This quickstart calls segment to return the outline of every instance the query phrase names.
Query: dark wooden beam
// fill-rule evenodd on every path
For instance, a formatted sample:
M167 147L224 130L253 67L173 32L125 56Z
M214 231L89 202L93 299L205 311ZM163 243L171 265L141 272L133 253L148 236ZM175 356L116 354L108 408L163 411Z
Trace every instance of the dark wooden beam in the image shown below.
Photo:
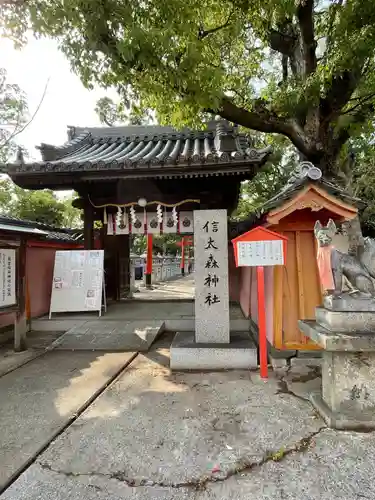
M27 349L26 340L27 327L26 306L26 239L22 238L20 244L18 251L18 260L17 265L18 269L17 276L17 284L18 308L15 319L14 332L14 350L17 352L23 351Z
M85 250L92 250L94 247L94 211L92 205L87 199L84 206L84 246Z

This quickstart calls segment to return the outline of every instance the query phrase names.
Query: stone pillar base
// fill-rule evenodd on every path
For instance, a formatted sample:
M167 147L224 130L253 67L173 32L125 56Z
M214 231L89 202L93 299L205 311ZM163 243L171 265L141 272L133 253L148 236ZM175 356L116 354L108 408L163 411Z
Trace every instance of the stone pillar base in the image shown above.
M231 333L231 340L229 344L202 343L196 343L194 332L178 332L175 336L170 349L170 370L181 371L200 370L198 371L211 370L244 369L253 369L257 368L257 349L249 334L246 332Z
M299 325L304 334L308 336L324 348L322 359L322 389L320 394L312 394L310 400L329 426L339 429L345 429L370 430L375 428L375 335L366 332L348 333L333 332L312 321L300 321Z
M152 275L150 274L145 274L145 284L146 288L151 289L152 289Z
M349 412L343 413L337 413L332 411L324 401L320 393L312 393L309 398L312 404L324 420L328 427L340 430L345 430L370 431L375 429L375 415L371 413L367 415L357 413L357 412L350 414Z

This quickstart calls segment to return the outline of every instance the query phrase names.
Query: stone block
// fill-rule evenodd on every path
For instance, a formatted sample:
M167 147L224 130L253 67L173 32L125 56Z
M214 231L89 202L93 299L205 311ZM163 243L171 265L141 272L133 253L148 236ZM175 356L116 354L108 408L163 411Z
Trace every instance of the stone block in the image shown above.
M80 350L120 352L133 351L146 352L159 335L165 330L164 320L136 320L130 321L110 320L96 319L98 320L85 322L82 326L78 326L69 330L55 341L52 345L55 350Z
M196 343L194 332L178 332L173 340L170 351L170 366L171 370L215 370L238 369L249 369L257 367L257 349L249 334L245 332L241 332L231 333L230 339L230 343L226 344L208 343Z
M274 358L270 355L269 357L271 365L274 371L278 371L280 370L287 369L289 365L288 366L288 362L286 358Z
M228 265L227 210L195 210L194 215L195 277L195 334L197 342L222 343L229 343L230 337L229 302Z
M322 358L320 357L296 357L290 359L290 365L293 367L304 367L320 366L322 362Z
M348 293L344 293L339 297L335 297L331 295L325 296L323 300L323 306L327 309L335 311L347 312L351 312L353 311L358 312L360 311L375 312L375 300L372 298L356 298Z
M333 412L328 406L323 399L320 392L310 392L309 398L312 404L321 416L327 425L329 427L340 430L345 430L370 431L375 429L375 417L369 414L369 418L363 418L363 415L342 413Z
M375 387L374 383L375 375L375 336L370 333L342 333L329 331L315 322L309 321L299 321L300 327L305 334L324 348L322 359L322 383L321 394L313 394L310 399L328 425L340 429L375 429Z
M317 306L315 314L317 323L330 330L330 331L342 333L347 332L375 332L375 312L365 311L336 311L327 309Z
M315 321L309 320L304 320L298 322L300 328L303 333L327 351L345 351L352 352L375 351L375 335L369 332L347 333L332 332L320 325Z
M325 352L323 356L322 371L322 398L329 408L335 413L347 413L370 414L375 420L375 352Z
M320 350L299 350L297 351L296 352L296 356L299 358L309 358L307 359L316 358L321 358L322 356L322 351Z

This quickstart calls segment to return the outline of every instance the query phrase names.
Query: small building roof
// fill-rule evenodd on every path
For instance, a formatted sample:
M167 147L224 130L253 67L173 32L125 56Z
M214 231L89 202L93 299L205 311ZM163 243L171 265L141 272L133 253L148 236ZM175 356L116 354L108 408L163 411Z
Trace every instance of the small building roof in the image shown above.
M61 243L76 243L74 244L82 243L83 239L82 231L76 229L60 228L54 228L45 224L33 221L26 220L11 216L5 215L0 215L0 231L6 231L14 233L24 233L30 235L30 237L36 237L44 241L53 241Z
M78 176L89 173L98 175L109 172L130 178L173 177L218 175L236 172L242 173L253 172L254 165L262 165L271 151L271 148L255 149L247 135L238 132L238 127L223 120L208 123L204 131L195 131L188 129L177 131L171 127L151 126L106 127L92 128L69 127L68 135L69 139L62 147L43 144L39 147L43 161L26 163L19 157L16 162L2 166L2 171L9 174L16 182L21 177L57 173L61 175L68 173Z
M273 197L266 202L244 220L232 223L230 227L231 238L236 237L248 231L257 225L263 224L269 215L276 213L278 208L284 206L289 200L293 200L301 193L309 187L318 194L323 191L329 196L341 201L344 208L349 209L353 207L352 211L354 216L358 208L362 208L366 205L360 199L350 195L337 185L325 179L322 174L321 170L309 162L301 162L292 174L289 180L283 188ZM309 208L317 212L323 207L315 206L312 199L309 204L302 204L297 208Z

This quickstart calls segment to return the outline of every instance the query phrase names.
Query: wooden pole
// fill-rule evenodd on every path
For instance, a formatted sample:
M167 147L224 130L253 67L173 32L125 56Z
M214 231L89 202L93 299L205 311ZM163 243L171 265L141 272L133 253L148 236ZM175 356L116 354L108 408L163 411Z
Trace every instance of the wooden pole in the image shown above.
M264 266L257 266L257 280L258 302L258 320L259 342L259 351L260 373L261 378L268 378L268 364L267 349L266 326L265 301L264 269Z
M27 349L26 342L27 325L26 310L26 240L22 238L18 252L18 263L17 282L18 304L18 309L15 320L14 337L14 350L17 352L23 351Z
M146 285L147 287L151 287L152 283L152 274L153 258L152 254L153 242L153 235L151 234L147 234L147 250L146 271Z
M30 332L31 330L31 301L29 289L29 282L26 275L26 308L27 328L27 332Z
M181 274L184 275L185 273L185 237L183 236L181 240L181 262L180 266L181 270Z
M84 208L84 246L85 250L90 250L94 249L94 212L93 207L87 199Z

